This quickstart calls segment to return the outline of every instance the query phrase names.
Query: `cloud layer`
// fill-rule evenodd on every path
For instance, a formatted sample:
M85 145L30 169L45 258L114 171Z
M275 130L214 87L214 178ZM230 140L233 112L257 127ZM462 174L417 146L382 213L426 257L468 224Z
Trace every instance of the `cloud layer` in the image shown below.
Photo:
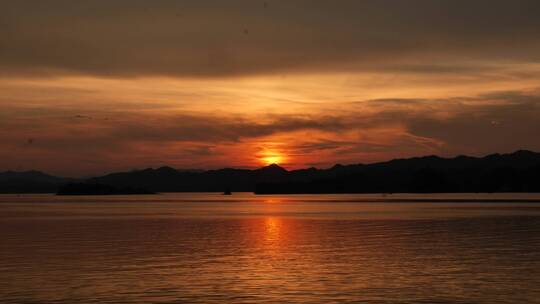
M165 75L192 77L296 72L361 71L382 71L429 73L458 73L499 68L501 63L540 62L540 2L533 0L488 0L463 1L421 0L403 1L375 0L361 1L345 0L337 2L300 0L290 1L188 1L97 0L88 2L61 0L46 1L22 1L3 2L0 12L0 65L2 74L49 74L68 73L116 76Z
M45 117L38 115L16 120L4 120L0 122L0 136L4 145L0 166L11 167L15 159L26 164L25 159L51 169L65 168L66 160L80 165L66 173L77 174L81 163L87 165L90 171L105 171L113 166L122 169L148 165L174 164L184 167L202 166L218 167L227 164L243 164L249 166L259 166L256 156L269 149L289 156L287 165L298 168L306 165L329 166L337 162L351 162L383 160L392 157L428 154L454 155L461 153L479 155L495 151L506 152L524 148L540 150L540 145L536 139L540 124L540 94L533 92L500 92L481 96L431 100L423 99L367 100L351 106L348 111L337 111L333 114L293 114L252 116L167 113L98 113L84 115L62 111L56 113L51 109Z

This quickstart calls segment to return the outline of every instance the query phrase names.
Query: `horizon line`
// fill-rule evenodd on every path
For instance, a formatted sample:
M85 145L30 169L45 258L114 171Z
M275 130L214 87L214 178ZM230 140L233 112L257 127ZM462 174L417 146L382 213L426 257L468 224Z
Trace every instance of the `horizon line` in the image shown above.
M165 168L169 168L178 171L191 171L200 173L213 171L226 170L242 170L253 171L276 166L287 172L315 169L316 170L328 170L333 168L339 166L371 165L387 163L393 161L417 159L435 157L440 159L449 160L464 157L478 159L494 156L500 156L511 155L519 153L529 153L540 154L540 152L538 152L526 149L519 149L512 152L504 153L498 153L498 152L482 155L484 156L473 156L461 154L451 157L445 157L434 154L404 158L395 158L383 161L367 163L350 163L346 164L336 163L332 166L319 168L314 166L299 169L287 170L284 166L274 163L259 167L255 167L251 169L231 166L225 166L220 168L212 169L182 168L175 168L167 165L156 167L148 167L141 169L136 169L120 171L111 171L107 173L75 177L73 176L64 176L51 174L45 171L38 170L34 169L22 171L9 170L0 171L0 173L32 173L30 172L45 174L53 177L75 179L85 179L109 175L119 173L124 173L139 172L147 170L157 170Z

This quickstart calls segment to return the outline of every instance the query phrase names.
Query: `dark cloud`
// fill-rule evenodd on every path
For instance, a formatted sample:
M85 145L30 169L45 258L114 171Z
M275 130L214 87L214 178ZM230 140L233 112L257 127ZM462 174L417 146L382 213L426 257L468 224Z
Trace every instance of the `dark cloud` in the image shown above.
M337 2L300 0L268 2L266 6L258 1L181 1L159 0L73 1L63 0L37 1L0 1L0 67L3 74L76 73L119 76L162 75L187 76L215 76L288 71L371 70L391 70L418 73L467 73L473 71L492 71L497 62L540 62L540 2L533 0L477 0L473 1L453 0L421 0L401 1L379 0L360 1L346 0Z
M353 146L358 144L357 142L349 141L343 141L323 139L315 139L317 140L312 140L291 145L288 149L292 152L302 155L314 153L326 150L333 150L344 149L350 146Z
M214 146L202 145L196 145L192 147L187 147L187 148L183 150L189 155L197 157L204 156L209 156L214 154L216 152L214 151L215 147Z
M348 128L348 123L344 122L342 117L326 116L306 116L286 115L275 117L268 122L260 122L242 117L223 117L188 115L176 115L167 117L160 117L155 120L140 120L136 123L127 122L116 126L110 135L114 138L129 138L133 140L150 141L190 141L213 142L237 142L243 139L268 136L280 133L285 133L303 130L317 130L329 132L337 132Z
M150 115L122 114L115 119L108 121L99 121L88 119L80 119L75 123L62 117L55 119L49 117L41 119L8 121L0 124L3 129L0 134L4 140L15 142L20 136L39 135L39 142L34 142L34 148L61 150L67 152L74 152L78 150L92 150L110 148L121 145L145 142L188 142L211 143L238 142L244 139L261 137L304 130L313 130L329 132L337 132L351 128L351 122L345 122L345 118L330 116L300 116L294 115L272 116L266 117L267 122L261 122L243 117L229 116L179 115ZM204 149L196 151L208 153L211 149L204 145Z
M109 120L85 119L69 119L62 115L55 116L53 112L45 117L33 116L7 120L0 123L2 137L19 143L21 138L36 138L32 145L36 148L43 147L54 149L85 148L93 149L126 143L149 142L200 142L206 148L209 143L240 142L244 140L301 131L314 131L332 134L334 139L303 139L295 145L296 149L309 153L319 150L330 150L354 144L351 140L340 140L340 134L355 130L368 133L381 129L401 129L415 137L419 145L418 138L432 139L446 143L449 149L471 151L478 149L495 151L529 147L540 149L535 138L540 129L540 94L536 92L510 92L487 93L481 96L431 100L425 99L389 99L365 101L356 103L357 107L330 115L268 115L257 118L231 115L179 114L156 114L110 113L114 118ZM92 116L74 114L74 118L84 118ZM391 149L387 145L379 143L378 148Z
M540 144L535 137L540 133L540 97L525 102L519 101L522 97L517 94L518 98L513 103L507 104L462 105L448 118L438 119L427 116L417 117L408 122L408 127L412 133L424 137L437 139L445 143L444 149L450 153L456 153L461 150L476 154L480 153L505 152L520 149L527 149L540 150Z

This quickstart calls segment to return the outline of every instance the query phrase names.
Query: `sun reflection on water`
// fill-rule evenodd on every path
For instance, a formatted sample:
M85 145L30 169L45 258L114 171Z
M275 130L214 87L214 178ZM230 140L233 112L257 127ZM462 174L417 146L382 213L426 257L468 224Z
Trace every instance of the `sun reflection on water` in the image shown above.
M265 239L268 241L272 242L276 242L280 240L280 235L282 223L281 224L281 219L276 217L269 217L265 218Z

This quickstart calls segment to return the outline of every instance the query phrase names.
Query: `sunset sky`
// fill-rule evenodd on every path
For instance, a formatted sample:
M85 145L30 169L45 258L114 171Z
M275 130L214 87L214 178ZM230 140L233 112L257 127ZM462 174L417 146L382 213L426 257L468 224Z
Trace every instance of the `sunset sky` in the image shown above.
M90 176L115 171L168 165L177 168L253 168L276 162L287 168L328 167L336 163L366 163L400 157L430 155L453 156L461 154L478 155L524 149L540 151L540 1L383 0L363 1L257 1L193 1L137 0L48 1L0 0L0 170L39 170L63 176Z

